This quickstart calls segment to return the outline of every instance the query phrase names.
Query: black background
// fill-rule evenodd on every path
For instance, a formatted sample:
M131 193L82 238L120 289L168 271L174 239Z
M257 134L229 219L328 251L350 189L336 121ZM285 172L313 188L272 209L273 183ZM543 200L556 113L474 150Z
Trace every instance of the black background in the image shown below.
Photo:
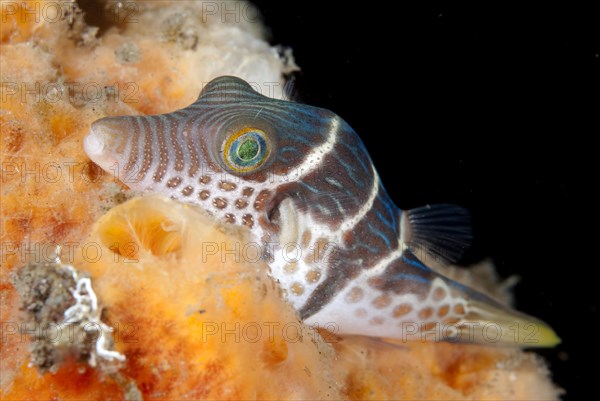
M552 324L564 342L554 349L537 351L548 361L556 383L567 390L566 400L585 399L595 378L585 364L597 361L598 281L591 276L598 270L595 229L597 198L592 192L597 183L597 148L591 141L598 134L597 105L600 71L600 16L597 10L578 6L434 5L423 2L399 2L393 7L384 2L358 2L356 6L315 2L279 2L255 1L270 29L270 42L291 47L302 71L295 75L296 100L333 110L352 125L364 141L390 195L400 208L410 208L429 203L443 202L460 204L471 210L476 240L473 247L463 260L464 264L491 256L503 278L517 273L522 279L516 289L517 307Z

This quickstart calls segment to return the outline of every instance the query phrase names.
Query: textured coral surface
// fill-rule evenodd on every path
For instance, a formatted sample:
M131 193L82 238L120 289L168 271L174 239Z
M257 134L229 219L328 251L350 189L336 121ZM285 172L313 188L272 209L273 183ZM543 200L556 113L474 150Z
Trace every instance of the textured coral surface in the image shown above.
M195 100L203 83L218 75L233 74L255 83L267 94L293 66L261 38L261 26L241 4L239 19L227 19L198 2L131 2L128 10L96 9L114 23L100 32L86 25L76 6L65 6L70 2L2 1L0 148L2 163L0 306L2 329L0 372L0 394L3 400L41 399L284 399L558 399L558 390L552 385L545 367L531 354L519 350L440 343L389 343L375 339L339 337L304 326L282 298L277 287L266 274L266 265L252 261L253 251L211 255L210 244L233 250L248 242L245 232L221 226L194 208L156 197L137 198L123 202L134 195L111 176L98 170L83 153L82 140L93 120L107 115L163 113L185 106ZM66 359L55 372L40 373L30 365L30 334L21 333L24 311L10 277L21 265L38 263L45 266L56 258L56 244L61 245L60 259L91 277L95 291L104 308L103 321L113 327L114 349L127 357L118 372L91 367L85 360ZM55 18L50 4L62 4L62 18Z

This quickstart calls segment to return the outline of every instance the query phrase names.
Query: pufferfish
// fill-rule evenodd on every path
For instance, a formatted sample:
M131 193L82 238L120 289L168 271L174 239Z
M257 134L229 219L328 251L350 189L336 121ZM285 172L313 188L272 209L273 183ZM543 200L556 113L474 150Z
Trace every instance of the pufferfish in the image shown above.
M246 226L263 250L272 277L280 284L287 299L307 324L333 329L339 334L352 334L397 339L442 340L520 346L553 346L560 341L552 329L541 321L502 305L484 294L441 275L424 264L416 255L423 251L454 260L469 240L468 213L456 205L432 205L410 210L400 210L390 199L360 138L347 123L331 111L303 104L264 97L239 77L222 76L207 84L196 101L186 108L162 115L105 117L94 122L83 143L87 155L102 168L117 175L130 188L150 193L161 193L183 202L194 203L226 223Z

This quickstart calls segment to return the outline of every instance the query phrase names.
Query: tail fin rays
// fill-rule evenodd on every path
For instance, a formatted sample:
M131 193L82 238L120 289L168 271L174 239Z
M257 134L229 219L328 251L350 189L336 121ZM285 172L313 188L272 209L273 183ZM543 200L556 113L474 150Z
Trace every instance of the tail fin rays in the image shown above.
M461 342L469 342L487 345L533 347L553 347L560 344L561 340L552 328L543 321L514 310L495 304L478 300L470 299L468 311L464 318L456 326L459 330L455 338ZM447 339L452 341L451 337Z

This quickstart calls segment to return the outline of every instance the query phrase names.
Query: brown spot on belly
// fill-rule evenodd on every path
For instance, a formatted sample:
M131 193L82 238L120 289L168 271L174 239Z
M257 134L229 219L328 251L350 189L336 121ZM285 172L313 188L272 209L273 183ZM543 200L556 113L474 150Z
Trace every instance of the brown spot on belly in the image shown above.
M254 224L254 219L252 215L250 214L245 214L242 218L242 224L247 227L252 228Z
M412 306L408 304L401 304L397 306L393 309L393 313L392 311L393 317L398 318L404 316L408 314L412 311Z
M213 200L213 205L219 209L223 209L227 207L227 202L224 198L218 197Z
M175 188L181 184L182 180L182 178L177 176L178 177L173 177L167 181L167 187L170 188Z
M266 205L266 200L268 199L270 192L267 190L262 190L256 198L254 204L254 206L255 210L260 211L264 210L264 209Z
M191 186L186 186L181 192L183 196L188 196L192 194L193 192L193 187Z
M232 213L229 213L225 214L225 221L230 224L235 224L236 219L234 215Z
M372 302L373 306L378 309L382 309L386 307L391 303L391 299L390 296L384 294L375 298Z
M210 183L211 181L211 177L208 175L204 175L200 177L199 180L200 183L206 185Z
M248 204L247 200L241 198L236 200L235 205L237 209L243 209L247 207L248 205Z
M223 191L227 191L227 192L235 190L237 187L238 186L234 183L226 181L221 181L219 184L219 188L223 190Z
M304 288L301 283L296 282L291 285L291 292L295 295L299 296L303 294L304 292Z
M346 302L351 303L355 303L359 302L363 299L364 295L364 291L360 288L358 287L354 287L346 294L345 298Z
M205 200L209 198L210 196L210 192L206 190L202 190L198 195L198 196L201 200Z
M321 272L317 270L312 270L308 272L307 271L306 278L307 282L311 283L315 283L318 282L321 276Z
M441 317L439 318L446 316L448 313L450 308L449 305L442 305L438 310L438 317Z
M242 192L242 195L246 197L250 197L254 192L254 189L250 187L245 187Z
M433 309L430 307L426 307L421 310L418 315L422 320L425 320L429 318L433 315Z
M461 304L456 304L453 309L455 314L459 315L463 315L465 314L465 310L463 305Z
M298 268L297 262L291 262L287 264L286 264L284 268L284 271L289 274L292 274L296 272Z

